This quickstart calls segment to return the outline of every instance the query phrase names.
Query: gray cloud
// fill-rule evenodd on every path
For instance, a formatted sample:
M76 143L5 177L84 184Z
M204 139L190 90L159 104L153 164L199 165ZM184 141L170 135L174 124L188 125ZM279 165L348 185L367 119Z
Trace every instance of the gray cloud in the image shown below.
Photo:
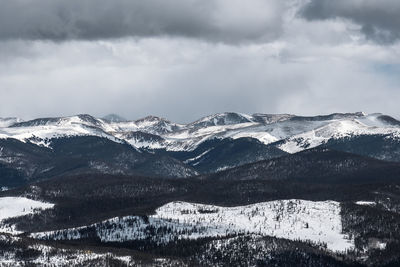
M367 112L382 112L399 117L398 101L400 97L399 80L396 69L388 72L386 68L376 71L375 65L390 63L394 66L400 66L400 56L395 57L389 48L376 45L361 46L357 45L334 46L311 43L307 40L297 39L296 43L287 43L280 41L273 43L240 46L202 42L184 38L147 38L136 41L128 40L93 42L89 41L57 42L33 42L24 56L8 59L8 63L0 62L0 117L17 116L25 118L71 115L81 113L88 113L99 117L109 113L117 113L127 118L138 118L151 114L165 117L178 122L188 122L211 113L229 111L249 113L259 112L274 113L323 114L334 112L352 112L361 110ZM18 43L10 42L9 47L18 47ZM400 47L394 47L398 52Z
M87 113L99 116L114 112L132 119L152 114L165 117L178 122L187 122L215 112L234 111L247 113L260 112L273 113L322 114L334 112L381 112L399 117L398 100L400 96L400 42L383 45L365 40L355 26L354 10L343 1L337 0L336 13L318 8L326 7L335 8L322 1L312 8L313 2L302 11L309 19L295 15L307 0L154 0L139 1L117 0L112 1L98 0L0 0L0 117L19 116L25 119L46 116L58 116ZM391 27L375 23L373 27L381 34ZM364 0L353 0L354 5L366 5ZM376 20L379 12L371 15L371 23ZM368 18L358 18L359 24ZM388 42L394 38L390 32ZM391 7L395 9L397 3L393 2ZM343 19L329 19L339 16Z
M400 39L400 1L396 0L357 0L353 1L345 0L312 0L301 10L301 15L307 19L312 20L316 20L336 18L343 18L348 19L361 26L361 31L364 33L366 37L382 44L391 43Z
M0 0L0 39L55 40L55 41L72 39L87 40L132 37L173 36L187 37L224 42L251 42L276 38L281 33L282 15L284 8L283 1L277 0L206 0L111 0L18 0L14 1Z

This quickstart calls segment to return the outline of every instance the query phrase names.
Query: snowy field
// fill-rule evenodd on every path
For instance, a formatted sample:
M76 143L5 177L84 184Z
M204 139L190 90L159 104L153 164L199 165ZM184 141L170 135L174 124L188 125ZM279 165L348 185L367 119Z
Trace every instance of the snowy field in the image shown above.
M16 228L12 225L7 225L3 223L4 219L21 216L38 212L45 209L53 208L54 204L37 201L22 197L4 197L0 199L0 232L16 234L20 233L14 229Z
M340 212L340 203L332 201L317 202L300 200L281 200L236 207L223 207L182 202L172 202L165 205L156 210L156 214L148 217L129 216L121 218L115 218L89 226L52 232L34 233L32 237L42 239L68 240L84 238L92 231L104 242L120 242L134 240L151 240L158 243L165 243L177 239L195 239L205 237L221 237L233 234L256 234L264 236L271 236L293 240L311 241L316 243L325 244L329 250L343 252L354 247L353 241L348 239L342 232L342 228Z

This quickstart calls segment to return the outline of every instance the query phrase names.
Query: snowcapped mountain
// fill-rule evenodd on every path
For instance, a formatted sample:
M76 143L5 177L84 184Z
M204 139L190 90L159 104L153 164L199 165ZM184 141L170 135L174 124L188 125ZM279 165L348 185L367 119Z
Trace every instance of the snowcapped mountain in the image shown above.
M400 127L396 120L390 117L379 114L372 114L370 115L365 115L354 117L350 117L328 120L324 123L312 129L289 137L284 140L282 145L278 146L283 150L290 153L295 153L308 148L312 148L326 143L332 139L336 139L349 138L357 136L380 135L384 135L388 138L400 140Z
M94 137L106 139L114 143L130 146L134 153L156 154L160 156L158 160L169 158L162 166L179 166L179 174L196 174L195 170L201 173L209 173L263 160L274 158L321 146L327 148L390 161L400 161L400 122L389 116L381 114L349 113L339 113L309 117L286 114L256 114L251 115L229 112L204 117L194 122L186 124L178 124L156 116L150 116L130 122L113 114L102 119L85 114L67 117L41 118L28 121L13 118L0 120L0 139L2 143L0 150L0 161L14 177L20 177L21 171L30 177L36 172L45 172L50 166L40 170L36 168L41 161L34 160L38 154L51 158L49 151L53 150L56 155L62 155L54 149L54 144L59 143L64 139L83 137ZM90 167L104 170L116 168L118 164L104 165L105 160L95 159L91 155L87 161ZM10 149L13 143L5 140L17 140L28 145L26 148ZM35 151L41 148L51 149L44 153ZM22 150L25 156L29 150L29 156L16 157ZM119 154L114 151L110 155L117 159ZM132 170L131 166L126 166L121 170ZM74 153L79 153L79 147L75 147ZM173 175L172 170L167 172L169 176ZM115 146L116 151L121 151L119 147ZM39 146L35 148L30 145Z
M189 124L189 128L199 128L199 127L203 128L213 126L223 126L236 124L247 123L252 122L252 117L248 115L244 114L235 113L231 112L226 112L228 113L221 113L208 116L202 118L196 121Z
M385 135L396 140L400 140L400 122L388 116L380 114L349 113L310 117L305 117L285 114L279 115L273 115L259 114L249 115L234 113L223 113L206 117L186 125L181 125L163 122L160 132L160 123L150 123L154 120L144 120L149 127L136 127L137 130L147 133L159 135L161 139L155 140L153 136L148 142L129 140L133 146L155 149L163 148L169 151L191 151L195 149L202 143L208 140L229 138L236 139L246 137L256 139L266 145L277 143L277 147L289 153L294 153L309 148L315 147L325 143L332 139L337 139L367 135ZM124 131L124 126L118 130Z
M154 116L149 116L135 121L117 122L111 123L107 125L113 129L111 130L118 134L134 131L141 131L147 133L159 135L164 135L173 132L179 131L182 125L177 124L169 121L163 118L158 117Z
M235 139L245 137L254 138L267 145L280 141L279 148L289 153L293 153L323 144L329 140L364 135L387 135L396 139L400 139L400 122L389 116L381 114L348 113L309 117L281 114L276 115L262 114L249 115L229 112L208 116L188 124L177 124L160 117L150 116L134 121L127 121L113 114L100 120L89 115L80 115L68 117L52 118L42 118L29 121L19 122L15 119L1 120L0 138L14 138L22 141L41 140L40 144L45 144L45 140L59 137L92 135L108 138L114 141L125 141L136 147L154 149L164 148L169 151L189 151L193 150L206 140L230 138Z
M48 146L48 144L51 139L58 138L76 136L95 136L104 137L117 142L122 142L106 131L112 131L112 129L107 122L97 119L89 115L83 114L81 115L67 117L45 118L41 118L28 121L20 122L15 123L7 127L0 128L0 138L5 139L9 138L16 139L23 142L29 142L44 146Z
M13 266L20 262L54 264L103 266L112 261L124 266L294 266L301 262L301 266L379 266L382 261L395 267L399 265L398 246L400 238L400 121L384 114L340 113L317 116L299 116L287 114L244 114L228 112L208 116L187 124L178 124L163 118L152 116L130 121L115 115L98 118L84 114L68 117L42 118L26 121L13 118L0 120L0 246L7 253L0 252L0 262L8 261ZM140 253L139 257L133 255L127 260L116 255L104 254L108 247L123 255L125 249ZM161 263L154 255L170 256ZM144 258L151 260L142 264Z

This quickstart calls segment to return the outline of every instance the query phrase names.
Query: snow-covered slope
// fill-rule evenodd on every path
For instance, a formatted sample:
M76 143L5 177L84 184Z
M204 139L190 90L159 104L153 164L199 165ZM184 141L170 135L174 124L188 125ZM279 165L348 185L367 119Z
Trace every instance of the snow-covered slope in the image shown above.
M367 135L384 135L388 138L400 140L400 127L388 123L380 119L381 114L372 114L353 119L341 119L329 120L327 123L320 126L298 134L288 137L279 148L289 153L294 153L321 145L332 139L348 138L356 136Z
M362 113L333 114L324 116L304 117L284 114L280 115L271 115L255 114L251 116L242 114L225 113L206 117L196 122L185 125L181 125L173 130L161 135L162 141L149 143L136 143L137 147L160 148L165 148L172 151L189 151L193 150L204 141L216 138L231 138L235 139L245 137L249 137L257 139L267 145L278 141L282 144L278 147L289 153L293 153L325 143L328 139L347 137L361 135L390 135L390 138L400 139L400 122L397 124L393 118L379 114L373 114L369 115Z
M205 141L217 138L236 138L248 137L256 139L267 145L277 142L279 148L289 153L293 153L323 144L332 139L364 135L384 135L388 138L400 140L400 122L388 116L380 114L348 113L308 117L297 116L288 114L257 114L249 115L229 112L212 115L188 124L178 124L159 117L150 116L134 121L126 121L122 119L114 119L117 115L104 119L98 119L88 115L80 115L69 117L39 119L11 124L0 120L0 138L14 138L25 142L29 140L40 145L47 145L49 139L60 137L89 135L105 137L118 142L126 141L136 148L165 149L171 151L192 151Z
M22 197L2 197L0 200L0 233L11 233L16 234L20 233L14 229L16 228L12 225L8 225L3 223L4 220L9 218L21 216L38 212L41 210L46 209L53 208L54 204L47 203L26 198Z
M224 113L220 113L204 117L196 121L189 124L189 128L201 128L213 126L223 126L237 124L252 122L253 122L252 117L246 114L235 113L231 112L228 112Z
M317 146L332 138L339 138L358 135L389 135L394 138L400 139L400 123L390 117L379 114L349 113L310 117L304 117L286 114L271 115L267 114L258 114L250 115L234 113L222 113L203 118L187 125L174 124L166 121L160 123L160 119L155 119L151 117L140 120L141 124L135 122L114 124L113 126L119 134L132 130L159 135L160 139L151 138L149 142L139 141L130 143L138 147L157 148L165 148L172 151L188 151L193 150L204 141L216 138L231 138L235 139L245 137L255 138L265 144L269 144L280 141L280 148L290 153ZM136 127L127 127L132 124Z
M178 131L184 126L179 124L173 123L163 118L158 117L154 116L149 116L135 121L113 122L109 124L113 131L117 133L121 133L139 131L152 134L162 135Z
M24 142L29 141L43 146L47 146L50 139L57 138L75 136L98 136L107 138L117 142L122 142L108 132L114 130L106 122L95 118L89 115L77 115L77 116L54 118L42 118L23 122L15 123L5 128L0 128L0 138L13 138Z
M157 243L167 243L176 239L195 239L205 237L219 237L235 234L256 234L264 236L271 236L293 240L305 240L327 245L327 248L333 251L345 251L354 247L353 241L349 239L342 232L340 209L340 203L332 201L317 202L293 199L267 202L228 208L219 206L196 204L184 202L172 202L165 205L156 210L156 214L148 217L130 216L119 218L115 218L89 226L56 231L31 234L31 237L41 239L70 240L84 238L88 235L95 234L104 242L122 242L132 240L151 240Z

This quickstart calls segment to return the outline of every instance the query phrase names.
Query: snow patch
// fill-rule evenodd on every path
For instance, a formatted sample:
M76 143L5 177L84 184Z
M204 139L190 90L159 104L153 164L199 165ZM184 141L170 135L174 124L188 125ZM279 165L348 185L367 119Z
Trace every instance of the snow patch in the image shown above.
M6 225L2 223L5 219L22 216L35 213L45 209L53 208L54 204L33 200L27 198L21 197L4 197L0 199L0 232L7 233L16 234L21 233L15 230L15 226L11 225Z
M358 205L371 206L375 206L376 204L375 202L371 201L358 201L354 203Z
M187 164L191 162L195 161L199 159L205 155L212 150L212 149L212 148L205 151L199 155L193 158L188 159L183 162L186 164Z

